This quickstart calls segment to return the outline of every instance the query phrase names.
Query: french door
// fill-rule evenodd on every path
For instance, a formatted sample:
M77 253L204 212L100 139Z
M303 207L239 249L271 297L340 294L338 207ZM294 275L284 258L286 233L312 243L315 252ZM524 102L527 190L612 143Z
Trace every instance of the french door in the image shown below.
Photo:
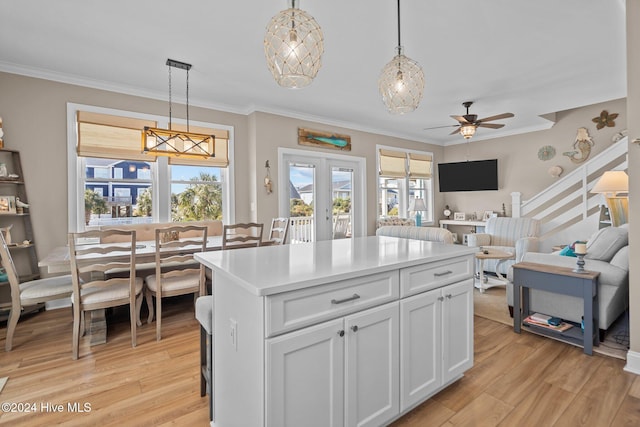
M365 158L341 155L330 155L302 150L280 148L279 153L279 215L292 218L289 235L292 243L344 238L366 235L365 196Z

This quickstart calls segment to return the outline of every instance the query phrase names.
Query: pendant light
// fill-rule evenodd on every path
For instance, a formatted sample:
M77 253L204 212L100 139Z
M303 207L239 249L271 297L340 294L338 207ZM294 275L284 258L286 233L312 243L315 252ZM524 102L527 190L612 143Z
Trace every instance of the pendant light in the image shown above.
M304 11L297 8L297 0L290 0L290 8L282 11L271 19L268 25L264 41L264 50L268 67L277 83L281 86L289 88L301 88L310 84L317 74L321 66L321 57L324 51L322 30L314 18Z
M417 62L404 55L400 37L400 0L397 0L398 20L398 46L396 47L397 55L388 63L384 66L378 81L379 90L386 106L390 113L395 114L402 114L413 111L417 108L422 98L425 84L424 75L423 70Z
M149 155L189 158L198 158L198 159L215 157L215 136L212 135L189 132L189 71L192 65L171 59L167 59L166 64L169 68L169 129L153 128L145 126L142 135L142 152ZM182 131L176 131L172 129L171 67L179 69L186 70L186 132Z

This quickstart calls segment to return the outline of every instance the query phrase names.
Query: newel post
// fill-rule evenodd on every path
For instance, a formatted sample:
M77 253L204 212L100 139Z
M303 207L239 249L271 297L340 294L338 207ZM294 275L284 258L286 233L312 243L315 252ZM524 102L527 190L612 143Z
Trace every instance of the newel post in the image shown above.
M518 192L513 192L511 193L512 203L512 217L515 218L520 218L521 216L521 197L522 193Z

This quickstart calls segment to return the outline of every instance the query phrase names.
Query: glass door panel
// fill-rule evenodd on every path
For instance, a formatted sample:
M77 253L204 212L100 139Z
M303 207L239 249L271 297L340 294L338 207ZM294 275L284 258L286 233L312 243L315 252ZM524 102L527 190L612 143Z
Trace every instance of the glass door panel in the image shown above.
M353 218L351 206L353 185L354 177L353 179L354 172L352 168L331 167L331 196L332 204L333 226L332 239L352 238L352 226Z

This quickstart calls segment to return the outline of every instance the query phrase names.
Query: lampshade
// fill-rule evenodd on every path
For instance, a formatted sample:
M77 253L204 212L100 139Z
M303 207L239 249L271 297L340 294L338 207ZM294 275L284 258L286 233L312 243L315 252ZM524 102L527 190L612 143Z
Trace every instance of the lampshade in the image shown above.
M629 188L628 175L623 171L606 171L591 190L592 193L601 193L610 194L614 196L622 192L627 193Z
M379 91L386 106L389 112L395 114L402 114L413 111L417 108L422 98L425 84L424 73L420 65L415 61L404 55L400 35L400 0L397 0L398 42L396 49L397 53L395 57L383 67L378 82Z
M425 203L423 199L419 198L414 198L416 199L411 199L409 207L409 211L423 211L427 210L426 204Z
M264 50L268 67L277 83L281 86L289 88L301 88L310 84L316 76L321 66L321 57L324 51L322 30L313 17L298 8L295 0L290 0L291 7L273 17L267 26L267 30L264 39Z
M460 133L465 139L469 139L475 134L476 130L476 126L472 124L465 124L467 125L462 125L460 128Z

